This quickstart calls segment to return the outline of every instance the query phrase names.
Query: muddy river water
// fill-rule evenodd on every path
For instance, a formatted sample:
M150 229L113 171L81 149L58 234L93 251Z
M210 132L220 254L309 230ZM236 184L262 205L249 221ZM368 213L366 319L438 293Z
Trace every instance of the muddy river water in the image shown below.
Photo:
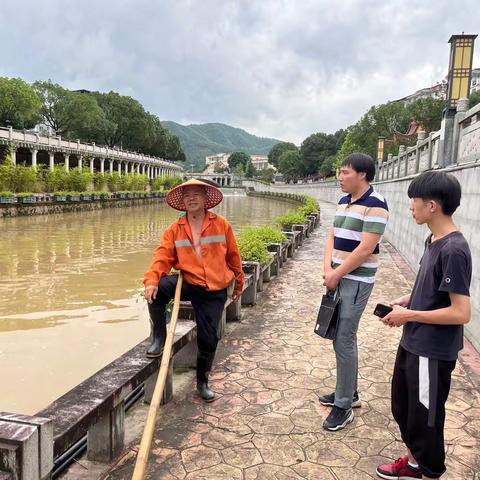
M142 286L142 277L149 264L153 252L165 227L179 216L163 202L126 208L114 208L88 212L0 219L0 410L17 413L32 414L38 411L147 337L149 333L148 315L145 302L138 296ZM268 199L248 197L240 194L226 194L223 203L214 210L229 219L237 233L247 224L259 225L270 223L273 218L292 208L291 204Z

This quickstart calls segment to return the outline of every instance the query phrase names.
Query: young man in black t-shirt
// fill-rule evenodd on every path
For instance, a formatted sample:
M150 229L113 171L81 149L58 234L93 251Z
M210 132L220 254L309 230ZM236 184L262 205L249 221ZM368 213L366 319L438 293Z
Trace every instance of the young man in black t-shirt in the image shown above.
M472 271L471 253L468 244L453 222L452 215L460 204L461 190L459 182L452 174L430 171L422 174L413 180L409 187L408 194L411 199L411 212L417 224L426 224L432 233L426 241L425 248L412 293L392 302L393 311L382 319L384 324L393 327L404 326L402 338L398 349L392 381L392 413L400 428L402 438L407 447L407 455L392 464L378 466L376 474L383 479L437 479L445 472L444 426L445 414L445 403L448 397L452 372L455 366L459 350L463 349L463 325L469 322L471 314L469 291Z

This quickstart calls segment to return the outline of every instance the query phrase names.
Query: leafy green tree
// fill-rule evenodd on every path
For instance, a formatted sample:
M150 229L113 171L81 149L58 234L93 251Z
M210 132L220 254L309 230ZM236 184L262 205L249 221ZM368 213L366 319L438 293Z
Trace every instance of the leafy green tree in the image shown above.
M411 113L402 102L390 102L385 104L371 107L369 111L352 127L349 133L351 137L351 142L359 148L356 149L370 155L375 158L377 139L380 135L392 139L394 131L405 132L410 124L411 118Z
M350 133L349 132L346 136L344 141L341 147L337 152L335 156L335 159L333 163L332 170L339 168L344 159L350 154L357 151L360 151L360 147L355 144Z
M103 113L93 96L86 94L70 91L49 80L47 81L38 81L33 84L33 88L41 100L42 104L40 111L44 123L52 128L57 134L71 138L78 138L84 140L95 140L97 136L98 131L105 120Z
M424 98L411 103L406 108L409 113L410 113L411 119L415 119L426 131L427 133L439 130L445 106L445 101L441 99L428 98Z
M234 152L230 155L228 160L228 164L231 170L235 170L235 169L238 165L242 165L244 171L246 172L247 165L250 160L250 156L244 152L240 151L235 151L237 152Z
M300 152L301 160L304 169L305 175L311 175L317 173L326 158L336 153L337 143L335 136L323 133L315 133L306 138L301 145Z
M246 166L245 173L246 178L252 178L255 176L256 172L256 170L251 160L249 159Z
M332 155L328 157L327 157L322 164L319 171L321 175L325 178L333 175L334 173L334 169L333 164L334 166L335 157L336 156Z
M266 168L268 169L261 170L257 170L257 177L261 180L270 183L272 183L274 178L275 170L272 168Z
M282 173L284 178L286 182L295 181L304 176L304 172L305 173L303 164L301 161L300 154L298 151L290 150L285 152L280 156L279 163L279 172Z
M288 142L279 142L273 146L268 154L268 159L270 164L278 167L280 158L283 153L287 151L298 151L298 147L292 143Z
M31 86L21 79L17 78L12 78L0 77L0 126L11 126L18 129L29 128L34 127L40 117L40 111L41 103L40 99Z
M480 90L478 90L472 93L471 94L469 98L470 101L469 106L471 108L479 103L480 103Z
M109 146L120 146L125 149L140 151L147 146L151 146L155 140L155 134L158 128L152 118L153 116L147 113L138 101L128 96L123 96L115 92L111 91L107 93L94 92L93 94L104 113L105 120L102 131L99 132L99 142Z

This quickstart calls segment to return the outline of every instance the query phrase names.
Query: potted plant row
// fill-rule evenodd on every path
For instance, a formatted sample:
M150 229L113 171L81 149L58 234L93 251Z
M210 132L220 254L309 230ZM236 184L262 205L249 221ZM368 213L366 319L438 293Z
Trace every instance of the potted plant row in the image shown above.
M3 191L5 192L0 192L0 203L7 204L17 203L17 198L13 193L8 191Z

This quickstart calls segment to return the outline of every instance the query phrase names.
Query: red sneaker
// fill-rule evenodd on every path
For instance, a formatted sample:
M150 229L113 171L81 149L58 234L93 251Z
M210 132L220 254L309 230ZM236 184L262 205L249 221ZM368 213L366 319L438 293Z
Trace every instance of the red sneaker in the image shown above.
M422 479L422 474L420 469L412 467L408 464L408 456L405 456L390 464L382 465L376 468L376 472L379 477L384 479L391 480L399 480L418 479Z

